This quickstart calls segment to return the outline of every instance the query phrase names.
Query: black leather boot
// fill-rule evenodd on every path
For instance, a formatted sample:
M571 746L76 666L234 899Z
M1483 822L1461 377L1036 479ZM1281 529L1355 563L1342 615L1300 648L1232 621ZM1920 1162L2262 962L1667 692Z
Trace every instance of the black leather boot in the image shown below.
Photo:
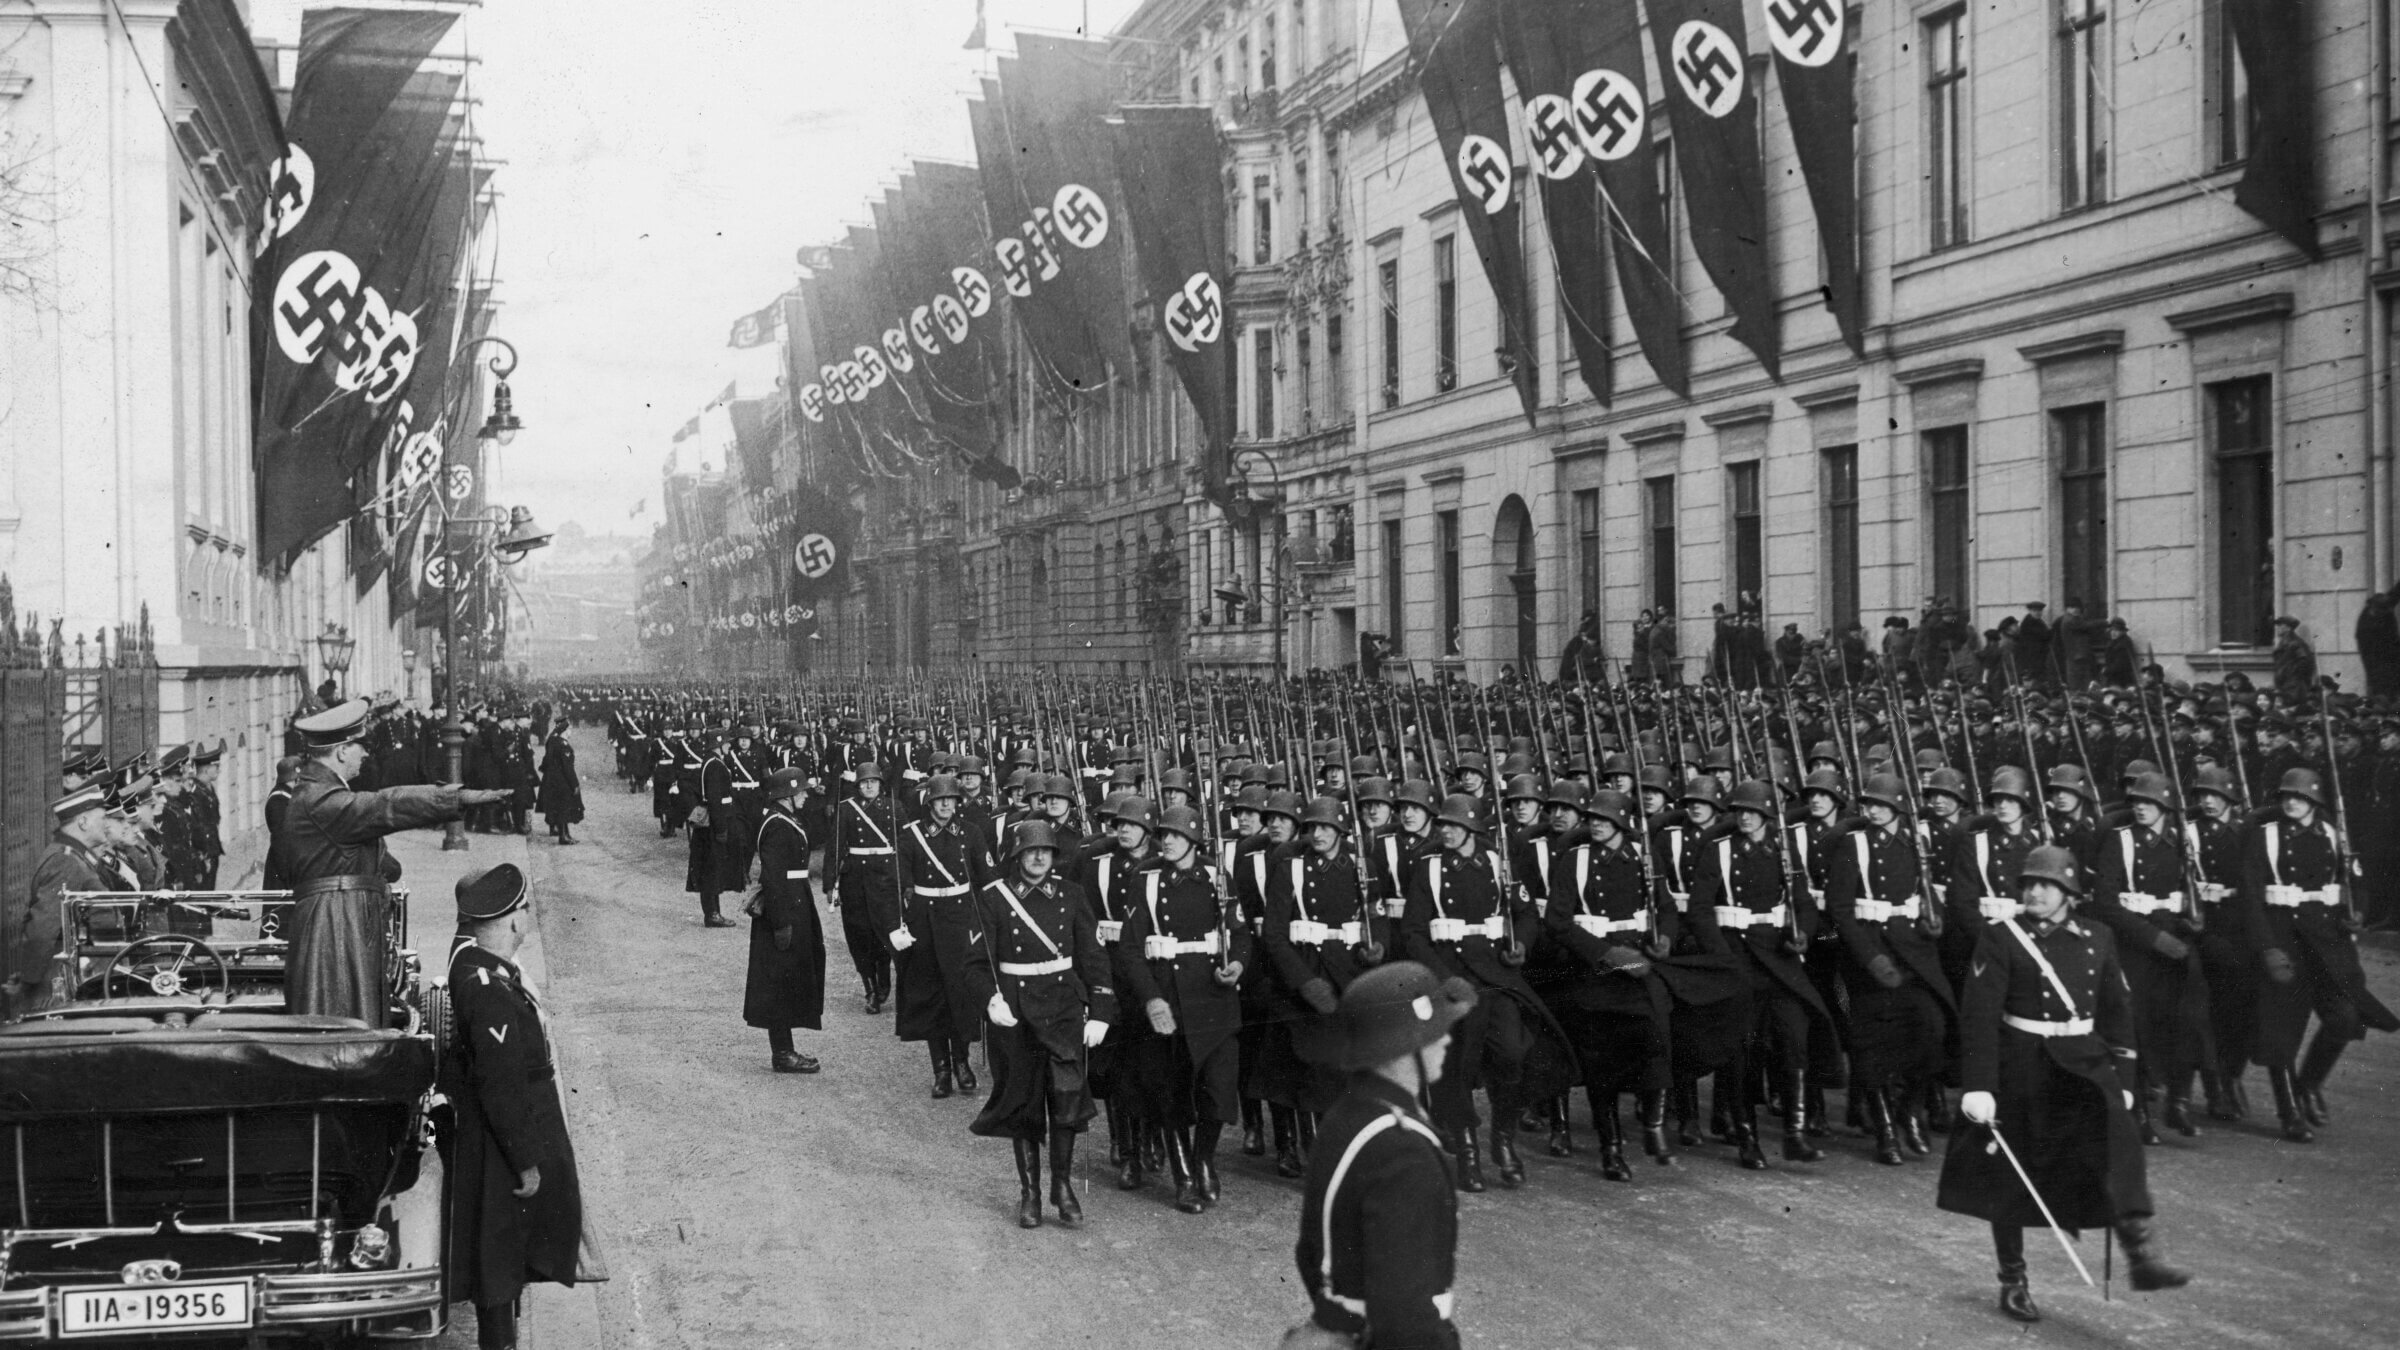
M1123 1144L1126 1131L1127 1114L1113 1102L1103 1107L1108 1123L1107 1163L1112 1167L1120 1164L1123 1159Z
M2270 1068L2266 1072L2274 1099L2283 1137L2288 1141L2298 1143L2313 1143L2314 1134L2298 1105L2290 1069Z
M2209 1118L2220 1121L2231 1121L2236 1119L2226 1086L2224 1075L2216 1069L2204 1068L2199 1074L2204 1100L2204 1109Z
M1274 1149L1274 1170L1279 1177L1290 1179L1302 1176L1305 1170L1299 1159L1297 1151L1297 1130L1294 1108L1277 1104L1269 1104L1267 1109L1270 1117Z
M1822 1137L1828 1134L1825 1088L1821 1083L1804 1075L1801 1098L1805 1106L1805 1115L1801 1123L1802 1132L1809 1137Z
M2201 1133L2192 1112L2190 1098L2192 1070L2179 1071L2176 1081L2167 1088L2161 1117L2165 1125L2183 1137L2196 1137Z
M1898 1088L1889 1090L1884 1094L1893 1124L1903 1149L1911 1157L1926 1157L1932 1152L1925 1122L1919 1112L1918 1102L1922 1095L1915 1084L1905 1084Z
M1925 1085L1924 1116L1926 1128L1933 1133L1948 1134L1954 1126L1953 1108L1944 1086L1936 1081Z
M1305 1165L1313 1153L1317 1135L1318 1118L1316 1113L1303 1108L1297 1111L1296 1119L1301 1159Z
M1709 1134L1722 1143L1737 1141L1734 1102L1747 1092L1745 1075L1737 1071L1719 1070L1712 1086Z
M2321 1025L2301 1061L2294 1078L2295 1099L2305 1119L2313 1126L2324 1127L2330 1123L2330 1112L2322 1090L2348 1043L2347 1037L2329 1036Z
M2227 1065L2223 1073L2223 1088L2231 1114L2228 1119L2244 1120L2250 1117L2250 1106L2244 1078L2247 1067L2238 1061Z
M1071 1227L1078 1226L1083 1218L1083 1211L1072 1182L1072 1166L1077 1132L1069 1128L1054 1125L1050 1132L1050 1201L1062 1224Z
M1572 1156L1574 1152L1569 1115L1569 1099L1564 1093L1551 1101L1547 1114L1548 1137L1547 1149L1550 1156L1560 1158Z
M1471 1193L1481 1193L1489 1189L1481 1171L1476 1132L1471 1125L1454 1134L1449 1146L1457 1164L1459 1190Z
M1874 1159L1880 1165L1899 1166L1905 1162L1891 1116L1893 1111L1885 1092L1854 1089L1852 1094L1861 1100L1863 1114L1874 1136Z
M929 1047L934 1076L931 1095L935 1099L944 1099L952 1096L954 1092L950 1062L946 1047L940 1041L931 1041Z
M1264 1156L1266 1148L1262 1102L1252 1098L1242 1098L1241 1103L1242 1130L1243 1134L1242 1152L1247 1156Z
M1993 1232L1999 1267L1999 1308L2009 1318L2024 1323L2035 1323L2041 1321L2041 1314L2030 1293L2027 1265L2024 1254L2022 1228L1994 1225Z
M1492 1132L1492 1156L1500 1183L1504 1188L1515 1189L1523 1186L1526 1180L1526 1170L1517 1147L1516 1113L1511 1112L1505 1117L1496 1111Z
M1221 1122L1203 1121L1194 1125L1192 1133L1191 1160L1195 1181L1205 1205L1214 1205L1221 1198L1221 1185L1216 1163L1216 1155L1223 1126Z
M2120 1219L2115 1226L2116 1233L2125 1250L2130 1283L2135 1290L2149 1292L2183 1287L2191 1281L2190 1273L2166 1263L2161 1253L2147 1217Z
M1698 1081L1694 1078L1678 1081L1674 1089L1677 1124L1676 1140L1684 1148L1697 1148L1702 1142Z
M1040 1190L1041 1144L1039 1140L1018 1138L1013 1140L1020 1188L1017 1222L1022 1229L1039 1228L1043 1223Z
M2136 1092L2133 1111L2139 1137L2144 1146L2157 1146L2163 1142L2153 1121L2150 1099L2146 1088Z
M1787 1077L1785 1092L1787 1111L1783 1131L1782 1157L1788 1162L1815 1162L1824 1159L1824 1152L1809 1141L1812 1099L1821 1102L1821 1095L1813 1094L1806 1070L1794 1070Z
M1142 1120L1137 1131L1143 1168L1146 1173L1154 1175L1165 1172L1168 1168L1167 1129L1156 1121Z
M1600 1143L1601 1169L1604 1180L1628 1183L1632 1178L1632 1171L1625 1156L1623 1129L1615 1094L1611 1093L1604 1099L1594 1102L1594 1120Z
M1637 1112L1645 1150L1659 1165L1671 1164L1673 1157L1665 1124L1666 1094L1664 1089L1653 1089L1636 1093Z
M1206 1204L1191 1164L1191 1147L1187 1132L1182 1129L1170 1128L1165 1131L1165 1150L1168 1169L1174 1185L1174 1206L1178 1211L1189 1214L1199 1214L1205 1210Z
M1745 1101L1731 1118L1734 1141L1738 1147L1738 1164L1746 1170L1764 1170L1769 1167L1760 1142L1756 1122L1754 1105Z
M980 1088L971 1061L967 1042L954 1043L951 1054L957 1090L964 1095L975 1095Z
M1129 1191L1139 1189L1145 1182L1145 1153L1142 1123L1137 1119L1127 1121L1124 1142L1120 1145L1116 1163L1118 1174L1117 1183L1118 1189Z

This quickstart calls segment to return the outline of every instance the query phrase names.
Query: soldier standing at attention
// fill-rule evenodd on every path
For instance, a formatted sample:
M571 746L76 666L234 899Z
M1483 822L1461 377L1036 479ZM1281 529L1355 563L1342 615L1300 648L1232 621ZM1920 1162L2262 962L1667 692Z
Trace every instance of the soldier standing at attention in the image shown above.
M786 767L770 774L768 807L758 830L755 853L759 863L759 889L751 908L753 918L744 1006L745 1022L768 1033L774 1073L815 1073L819 1067L817 1060L796 1050L791 1033L794 1028L821 1030L825 980L825 948L809 878L809 840L793 809L805 789L805 771Z
M386 985L390 882L399 879L400 867L381 842L389 834L457 819L466 808L506 800L509 792L417 785L354 793L348 785L368 758L364 740L370 704L362 697L295 721L309 752L284 820L283 841L293 889L285 975L285 998L289 1012L358 1018L372 1028L384 1027L389 994Z
M1985 926L1965 990L1961 1015L1962 1115L1975 1127L1954 1132L1939 1184L1938 1207L1989 1221L1999 1266L2000 1310L2021 1323L2041 1320L2029 1288L2023 1229L2047 1223L2041 1208L1998 1146L2004 1139L2058 1224L2070 1229L2112 1227L2124 1245L2134 1289L2148 1291L2182 1287L2190 1275L2165 1263L2152 1238L2145 1161L2133 1114L2134 1019L2132 1001L2108 929L2076 919L2070 902L2083 891L2078 867L2067 848L2047 844L2033 849L2019 869L2023 915Z
M969 1130L977 1135L1012 1138L1020 1183L1018 1226L1030 1229L1042 1225L1040 1186L1043 1141L1049 1144L1050 1201L1063 1225L1080 1225L1083 1212L1071 1181L1075 1140L1096 1112L1088 1074L1088 1056L1104 1041L1117 1014L1110 952L1099 940L1096 920L1079 887L1052 874L1056 853L1052 829L1043 822L1022 822L1011 829L1008 874L989 881L973 899L974 921L985 935L965 952L965 983L989 1023L986 1045L993 1079L990 1097ZM937 775L926 784L929 803L944 786L944 775Z
M197 890L215 890L220 861L224 853L221 832L222 806L216 787L226 746L221 738L213 747L196 750L192 757L189 818L191 846L194 854L194 877Z
M605 1279L605 1273L584 1271L579 1261L583 1218L577 1165L567 1131L544 1016L513 959L533 923L525 877L512 863L462 877L455 887L459 926L448 969L454 1021L454 1053L444 1055L443 1086L458 1112L447 1155L454 1199L445 1264L451 1297L477 1305L479 1350L515 1350L518 1296L528 1283Z
M1421 963L1397 961L1364 973L1346 989L1335 1014L1308 1029L1303 1052L1349 1077L1343 1094L1325 1115L1306 1179L1294 1260L1313 1306L1310 1320L1284 1343L1346 1345L1372 1344L1376 1350L1455 1350L1459 1343L1452 1290L1457 1241L1457 1202L1443 1143L1420 1103L1444 1073L1444 1055L1429 1054L1476 1005L1476 993L1462 978L1440 981Z

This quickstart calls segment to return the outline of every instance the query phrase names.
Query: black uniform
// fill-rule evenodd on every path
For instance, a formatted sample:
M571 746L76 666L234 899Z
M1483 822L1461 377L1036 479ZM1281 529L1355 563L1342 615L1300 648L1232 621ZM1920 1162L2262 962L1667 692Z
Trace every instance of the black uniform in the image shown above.
M1119 1016L1108 949L1100 942L1094 915L1079 887L1051 876L1032 886L1015 877L1001 877L984 885L971 902L976 936L964 952L963 993L973 1003L963 1016L980 1020L996 991L1017 1021L1013 1027L987 1023L985 1041L992 1080L989 1098L969 1128L974 1134L1036 1140L1053 1130L1080 1131L1096 1113L1082 1036L1086 1020L1114 1025Z
M1261 1098L1271 1105L1316 1113L1328 1109L1342 1090L1341 1075L1300 1057L1294 1038L1299 1026L1316 1020L1369 964L1363 950L1373 937L1366 905L1359 889L1357 862L1344 848L1324 857L1303 845L1271 861L1266 890L1266 911L1260 935L1266 973L1264 1004L1270 1021L1260 1043L1261 1060L1253 1080Z
M939 826L930 815L901 827L896 839L899 888L870 894L878 927L886 935L905 928L916 941L897 955L897 1033L904 1041L927 1041L950 1054L954 1062L964 1061L966 1043L980 1028L981 1004L972 1000L966 980L966 962L976 928L973 879L986 865L980 841L955 820Z
M1834 837L1827 848L1832 866L1827 910L1842 953L1842 974L1850 999L1852 1089L1907 1088L1905 1101L1914 1104L1924 1086L1945 1074L1956 1014L1954 995L1935 941L1925 930L1924 916L1932 902L1906 820L1899 820L1889 831L1865 824Z
M1313 1305L1312 1322L1326 1330L1359 1336L1376 1350L1455 1350L1461 1341L1451 1318L1457 1230L1457 1205L1451 1173L1439 1136L1408 1094L1378 1074L1363 1072L1350 1075L1345 1091L1322 1121L1305 1184L1295 1262Z
M1471 1093L1480 1086L1490 1095L1495 1131L1512 1136L1524 1101L1546 1101L1573 1084L1573 1055L1568 1039L1532 990L1520 967L1503 960L1502 951L1533 938L1539 921L1529 902L1501 890L1498 855L1488 850L1465 856L1445 848L1424 856L1408 871L1405 909L1397 934L1402 955L1428 966L1438 977L1464 977L1480 995L1474 1010L1451 1030L1444 1073L1431 1092L1434 1120L1447 1132L1471 1132L1479 1121Z
M2239 899L2255 944L2272 966L2277 951L2289 959L2294 973L2289 983L2268 979L2260 984L2258 1034L2252 1056L2263 1067L2280 1070L2292 1067L2312 1012L2322 1024L2298 1075L2303 1086L2319 1086L2344 1047L2369 1030L2400 1031L2400 1020L2368 990L2353 938L2344 926L2340 887L2353 879L2343 875L2331 825L2319 818L2304 829L2283 818L2261 824L2250 833Z
M1136 1028L1130 1057L1136 1089L1143 1101L1144 1115L1173 1129L1230 1122L1239 1118L1237 1037L1243 1016L1239 994L1215 979L1221 953L1249 967L1256 957L1251 935L1237 924L1229 929L1219 890L1221 871L1203 861L1180 869L1160 860L1142 872L1141 891L1116 948L1117 987L1134 1007L1128 1013ZM1162 1036L1150 1027L1145 1010L1152 1000L1164 1000L1175 1020L1174 1033Z
M2109 831L2103 838L2088 917L2111 930L2133 997L2143 1090L2162 1087L2171 1093L2184 1091L2204 1061L2208 1035L2208 989L2197 946L2200 932L2187 917L2198 889L2187 864L2188 837L2166 818L2154 830L2131 825ZM2183 949L2173 957L2160 950L2163 938Z
M889 929L879 927L878 905L887 899L896 904L896 827L891 803L880 797L872 799L849 796L832 809L833 825L827 866L832 872L842 916L845 940L870 1002L878 1005L889 998L893 985L892 953L888 943Z
M774 1048L787 1049L792 1028L821 1029L825 984L826 950L809 877L810 842L795 816L780 802L772 802L758 831L755 850L759 866L759 887L753 902L744 1005L745 1024L783 1035ZM788 942L777 936L788 932Z

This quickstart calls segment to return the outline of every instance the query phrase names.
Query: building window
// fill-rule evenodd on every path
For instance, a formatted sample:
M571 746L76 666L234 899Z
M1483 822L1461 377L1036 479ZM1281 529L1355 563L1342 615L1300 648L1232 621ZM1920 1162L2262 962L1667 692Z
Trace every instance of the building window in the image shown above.
M1297 375L1296 390L1300 419L1299 431L1304 434L1313 430L1316 424L1316 409L1314 381L1313 329L1303 321L1295 333Z
M1213 79L1212 90L1215 94L1222 95L1228 90L1225 71L1225 59L1223 53L1219 52L1212 59L1212 73Z
M1241 91L1246 97L1253 88L1254 71L1252 61L1251 39L1246 35L1237 38L1236 49L1237 62L1241 79Z
M2228 18L2229 0L2203 0L2203 107L2209 168L2220 168L2245 162L2249 146L2249 80Z
M2272 642L2272 621L2276 592L2274 541L2276 513L2271 416L2271 380L2260 376L2206 385L2208 432L2215 479L2218 571L2219 640L2226 645L2266 646Z
M1858 452L1856 445L1829 447L1823 453L1824 466L1826 599L1830 623L1837 632L1860 617L1860 587Z
M1934 593L1963 610L1971 610L1970 580L1972 541L1968 483L1969 462L1967 429L1964 425L1935 428L1924 432L1923 441L1928 498L1929 540Z
M1400 343L1401 337L1398 271L1396 260L1385 260L1379 266L1379 292L1383 323L1383 348L1381 402L1385 409L1396 407L1400 400Z
M1329 314L1326 320L1325 352L1327 375L1327 393L1325 401L1330 417L1336 421L1346 420L1351 412L1347 394L1347 371L1343 344L1344 321L1342 314Z
M1462 615L1463 607L1461 561L1458 512L1454 510L1437 513L1440 557L1441 649L1446 657L1460 656L1462 645Z
M1105 543L1094 542L1092 549L1092 570L1089 593L1092 598L1092 616L1096 626L1108 618L1109 594L1109 573Z
M1763 594L1763 524L1760 487L1761 469L1758 461L1749 461L1728 466L1731 521L1733 576L1735 584L1737 608Z
M1254 434L1257 439L1266 440L1275 437L1275 372L1274 331L1270 326L1253 329L1255 402L1254 407Z
M2109 505L2104 404L2088 404L2051 411L2050 426L2059 483L2061 561L2065 596L2080 599L2088 614L2106 614L2109 604L2110 558L2108 536Z
M1406 629L1404 587L1403 522L1397 518L1381 521L1382 539L1382 566L1386 635L1394 651L1404 650L1403 640Z
M1458 374L1457 351L1457 291L1455 235L1446 235L1434 241L1434 274L1436 311L1434 380L1437 392L1448 392L1456 387Z
M1293 169L1296 209L1293 221L1296 231L1295 250L1305 252L1309 247L1312 215L1311 200L1310 162L1305 154L1295 157Z
M2105 201L2107 158L2106 76L2111 60L2104 21L2107 0L2061 0L2058 32L2060 207L2067 212Z
M1646 480L1644 486L1645 525L1649 542L1648 556L1652 607L1673 609L1677 594L1677 549L1676 484L1672 474Z
M1935 250L1956 245L1968 240L1967 189L1967 63L1964 10L1954 10L1926 22L1928 114L1927 122L1930 243Z
M1342 142L1338 133L1328 136L1326 151L1327 172L1325 176L1325 224L1328 235L1340 235L1342 224L1342 194L1344 190Z
M1573 498L1575 529L1578 594L1583 611L1597 616L1602 610L1601 584L1601 565L1602 551L1600 491L1596 488L1576 491Z
M1272 91L1277 88L1276 50L1271 34L1261 42L1260 69L1260 85L1263 90Z
M1272 262L1274 256L1273 243L1273 209L1270 177L1261 175L1253 179L1253 260L1255 264L1264 265Z

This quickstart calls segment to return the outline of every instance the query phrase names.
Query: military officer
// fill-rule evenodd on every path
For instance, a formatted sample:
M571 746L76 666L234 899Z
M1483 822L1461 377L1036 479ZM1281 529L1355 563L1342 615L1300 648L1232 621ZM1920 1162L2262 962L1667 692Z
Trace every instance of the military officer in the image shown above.
M866 758L847 771L846 797L835 807L827 867L833 875L827 898L841 908L845 941L863 985L868 1014L879 1014L892 995L892 950L885 939L890 930L877 926L880 897L891 896L896 903L896 824L890 803L883 798L884 772L880 764Z
M945 1098L955 1089L972 1095L979 1088L968 1050L980 1005L968 998L964 966L975 930L973 886L989 867L980 842L956 820L961 791L954 775L932 775L921 784L924 816L903 826L896 837L898 886L868 896L895 957L897 980L897 1032L902 1041L926 1041L934 1075L932 1097Z
M446 1151L453 1201L445 1262L450 1298L476 1304L480 1350L512 1350L516 1343L516 1303L526 1284L545 1281L569 1285L596 1276L581 1269L582 1206L575 1154L568 1136L544 1014L513 959L532 925L528 888L519 867L503 864L461 878L456 887L458 930L447 973L454 1021L454 1052L443 1056L443 1087L457 1111Z
M62 895L69 891L102 891L118 889L102 856L105 846L107 788L102 781L91 781L69 791L50 804L54 832L36 866L21 923L13 925L21 935L15 969L0 973L6 983L0 986L0 1003L21 1014L64 997L68 991L54 985L53 959L64 945Z
M822 1030L826 953L809 874L810 842L795 810L806 791L806 775L798 768L780 768L769 774L767 811L759 824L755 852L759 865L759 888L748 910L753 915L744 1006L745 1023L768 1032L773 1072L811 1074L819 1070L818 1060L797 1050L791 1033L795 1028Z
M214 745L196 748L192 756L189 821L195 890L216 890L219 866L225 851L222 840L222 803L216 788L227 744L220 738Z
M1118 1014L1111 953L1100 937L1095 916L1080 887L1052 875L1056 855L1053 831L1043 822L1026 821L1011 829L1009 872L986 883L973 899L974 924L982 930L965 952L964 990L990 1025L985 1040L993 1080L991 1094L969 1130L981 1136L1012 1138L1020 1183L1018 1224L1038 1228L1043 1220L1040 1190L1043 1142L1049 1143L1050 1201L1063 1225L1078 1226L1084 1214L1071 1180L1075 1139L1096 1112L1088 1074L1088 1057L1105 1041ZM945 786L938 774L925 785L929 811Z
M2191 1277L2166 1263L2153 1238L2144 1156L2131 1112L2134 1026L2129 994L2107 929L2077 919L2070 903L2084 888L2071 851L2047 844L2033 849L2018 868L2022 913L1984 926L1961 1009L1961 1113L1974 1127L1953 1132L1936 1200L1941 1209L1988 1221L1999 1266L2000 1309L2018 1322L2041 1320L2029 1288L2023 1229L2047 1222L2041 1204L2068 1230L2112 1226L2125 1248L2133 1285L2142 1291L2181 1287ZM2004 1142L2025 1173L2023 1182L1998 1146Z

